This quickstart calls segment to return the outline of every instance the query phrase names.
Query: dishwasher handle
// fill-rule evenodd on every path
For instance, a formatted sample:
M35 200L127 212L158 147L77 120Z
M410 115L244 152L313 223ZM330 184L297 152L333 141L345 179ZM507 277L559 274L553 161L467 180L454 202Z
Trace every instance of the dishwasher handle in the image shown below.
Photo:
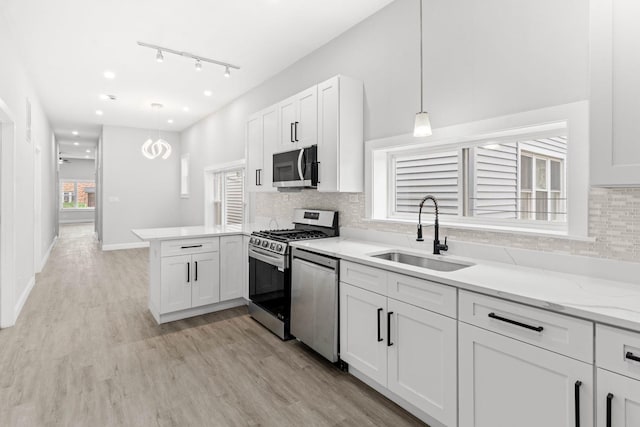
M334 270L338 270L338 259L301 249L297 248L293 248L292 255L292 259L299 259L327 268Z

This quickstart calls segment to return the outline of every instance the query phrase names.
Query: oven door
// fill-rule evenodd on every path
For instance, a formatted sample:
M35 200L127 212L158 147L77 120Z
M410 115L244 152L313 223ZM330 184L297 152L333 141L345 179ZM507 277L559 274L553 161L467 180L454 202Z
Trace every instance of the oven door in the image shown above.
M316 171L317 165L317 146L310 147L281 153L277 153L273 155L273 187L300 187L313 188L317 187L317 175Z
M249 247L249 298L253 303L271 314L280 320L288 322L290 311L291 285L290 278L290 272L286 261L289 257L271 253L257 248Z

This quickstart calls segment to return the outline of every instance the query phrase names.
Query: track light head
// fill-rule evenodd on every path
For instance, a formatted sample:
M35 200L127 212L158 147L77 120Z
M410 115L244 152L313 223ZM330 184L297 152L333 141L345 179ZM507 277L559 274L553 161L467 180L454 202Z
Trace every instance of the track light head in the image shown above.
M202 64L200 60L201 59L196 59L195 66L195 70L197 71L201 71L202 69Z
M158 63L162 63L164 60L164 58L161 50L159 49L158 48L156 56L156 60Z
M225 71L224 76L227 78L231 77L230 76L230 69L227 65L225 68Z

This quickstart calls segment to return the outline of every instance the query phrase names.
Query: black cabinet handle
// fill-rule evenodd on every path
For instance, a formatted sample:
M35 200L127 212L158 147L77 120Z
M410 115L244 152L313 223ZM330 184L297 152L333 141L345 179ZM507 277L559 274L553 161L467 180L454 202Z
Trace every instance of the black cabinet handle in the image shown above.
M188 261L187 266L187 283L191 282L190 281L190 264Z
M318 161L316 163L315 161L316 169L316 184L320 183L319 174L319 165L322 163Z
M196 261L194 262L195 266L195 274L194 281L198 281L198 262Z
M295 142L299 142L298 139L298 126L299 122L295 121L297 122L294 122L294 140Z
M198 248L202 247L203 245L201 244L199 245L195 245L181 246L181 249Z
M611 408L612 404L612 400L614 396L612 393L608 393L607 397L606 408L606 427L611 427L612 425L612 412Z
M580 388L582 384L582 382L577 380L574 386L575 406L575 427L580 427Z
M640 357L635 355L631 352L627 352L625 356L626 359L632 360L638 362L640 362Z
M378 308L377 313L377 341L379 342L383 341L383 338L381 336L381 322L380 315L383 310L383 308Z
M294 123L290 123L290 142L295 142L294 140L293 133Z
M262 173L262 169L258 169L258 186L262 186L262 180L261 182Z
M532 330L539 332L542 332L544 328L541 326L533 326L523 323L497 315L493 312L488 314L488 317L511 324L522 327L527 329Z
M393 312L388 312L387 315L387 346L389 347L393 345L393 344L391 341L391 319Z
M259 184L259 169L256 169L255 174L255 185L258 186Z

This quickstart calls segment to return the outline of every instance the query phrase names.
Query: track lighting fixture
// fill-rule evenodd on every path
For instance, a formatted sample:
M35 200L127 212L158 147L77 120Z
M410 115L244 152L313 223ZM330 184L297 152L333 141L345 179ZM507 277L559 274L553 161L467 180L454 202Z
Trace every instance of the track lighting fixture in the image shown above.
M225 67L225 77L230 77L230 69L233 68L239 70L239 66L224 62L186 52L163 47L138 41L137 44L140 46L152 49L157 51L156 55L156 59L159 63L164 61L163 53L168 53L193 59L196 61L195 68L197 71L201 71L202 67L202 62L206 62Z

